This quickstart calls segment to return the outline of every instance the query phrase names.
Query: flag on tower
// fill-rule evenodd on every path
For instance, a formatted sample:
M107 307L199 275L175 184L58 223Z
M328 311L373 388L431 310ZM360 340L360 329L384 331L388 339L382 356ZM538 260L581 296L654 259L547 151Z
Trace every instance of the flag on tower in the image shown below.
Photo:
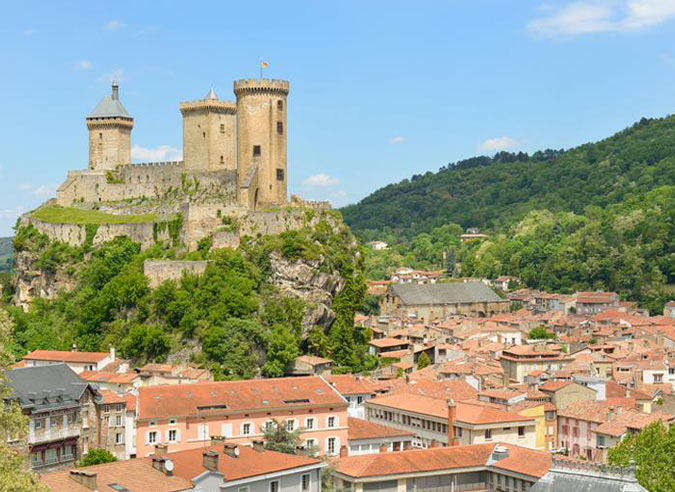
M261 68L268 68L269 65L268 62L262 61L261 62Z

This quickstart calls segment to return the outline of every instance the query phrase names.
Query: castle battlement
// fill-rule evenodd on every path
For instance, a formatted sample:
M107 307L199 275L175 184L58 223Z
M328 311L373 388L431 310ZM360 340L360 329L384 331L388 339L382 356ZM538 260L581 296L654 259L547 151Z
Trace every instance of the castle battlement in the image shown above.
M182 166L184 161L159 161L157 162L133 163L128 166L133 167L158 167L163 166L161 167L172 166Z
M229 101L213 99L201 99L199 100L185 101L179 103L179 109L183 115L190 112L197 111L208 111L225 114L236 114L236 105L233 101Z
M288 95L290 87L289 81L278 79L242 79L234 81L234 91L237 96L247 93L276 93L284 95Z
M107 128L126 128L130 129L134 127L134 122L133 118L119 117L87 117L86 120L87 128L90 130L94 129Z

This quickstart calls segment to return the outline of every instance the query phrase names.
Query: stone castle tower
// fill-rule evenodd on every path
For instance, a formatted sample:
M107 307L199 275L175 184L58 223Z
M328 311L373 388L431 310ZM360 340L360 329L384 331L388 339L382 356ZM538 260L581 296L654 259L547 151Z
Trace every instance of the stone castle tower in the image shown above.
M214 171L226 169L236 171L236 107L234 102L219 100L213 90L210 90L205 99L180 103L179 108L183 116L183 158L186 171Z
M86 121L89 132L89 162L88 166L90 170L112 170L120 166L127 165L131 163L130 136L134 121L119 100L119 85L113 81L111 95L103 98L96 107L93 112L86 117Z
M284 205L286 201L287 179L287 134L286 119L289 84L287 80L243 79L234 82L234 91L237 98L237 143L239 202L256 208L261 205Z

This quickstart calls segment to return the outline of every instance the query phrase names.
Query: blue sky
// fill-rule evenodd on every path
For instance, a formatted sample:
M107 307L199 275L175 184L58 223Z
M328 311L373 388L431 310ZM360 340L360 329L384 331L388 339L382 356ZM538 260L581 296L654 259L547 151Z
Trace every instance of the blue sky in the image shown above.
M270 62L265 76L289 79L289 191L313 199L328 199L338 206L357 201L379 187L466 157L503 150L526 150L568 147L603 138L644 116L655 117L670 114L675 106L675 0L406 0L230 2L19 2L5 3L0 21L0 99L3 108L0 123L0 236L10 235L17 216L51 197L70 169L86 168L88 136L83 118L109 90L111 78L119 78L122 103L135 118L132 140L135 160L163 160L179 157L182 145L179 101L203 97L212 86L221 98L233 99L232 80L257 75L260 58Z

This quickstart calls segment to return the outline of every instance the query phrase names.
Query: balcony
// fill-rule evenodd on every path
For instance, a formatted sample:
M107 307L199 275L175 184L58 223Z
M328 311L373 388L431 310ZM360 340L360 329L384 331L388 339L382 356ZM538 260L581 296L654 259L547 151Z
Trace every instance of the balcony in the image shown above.
M70 438L79 438L80 434L80 429L79 425L74 425L63 428L35 429L30 430L28 438L28 442L32 444L36 444L38 443L62 440Z

